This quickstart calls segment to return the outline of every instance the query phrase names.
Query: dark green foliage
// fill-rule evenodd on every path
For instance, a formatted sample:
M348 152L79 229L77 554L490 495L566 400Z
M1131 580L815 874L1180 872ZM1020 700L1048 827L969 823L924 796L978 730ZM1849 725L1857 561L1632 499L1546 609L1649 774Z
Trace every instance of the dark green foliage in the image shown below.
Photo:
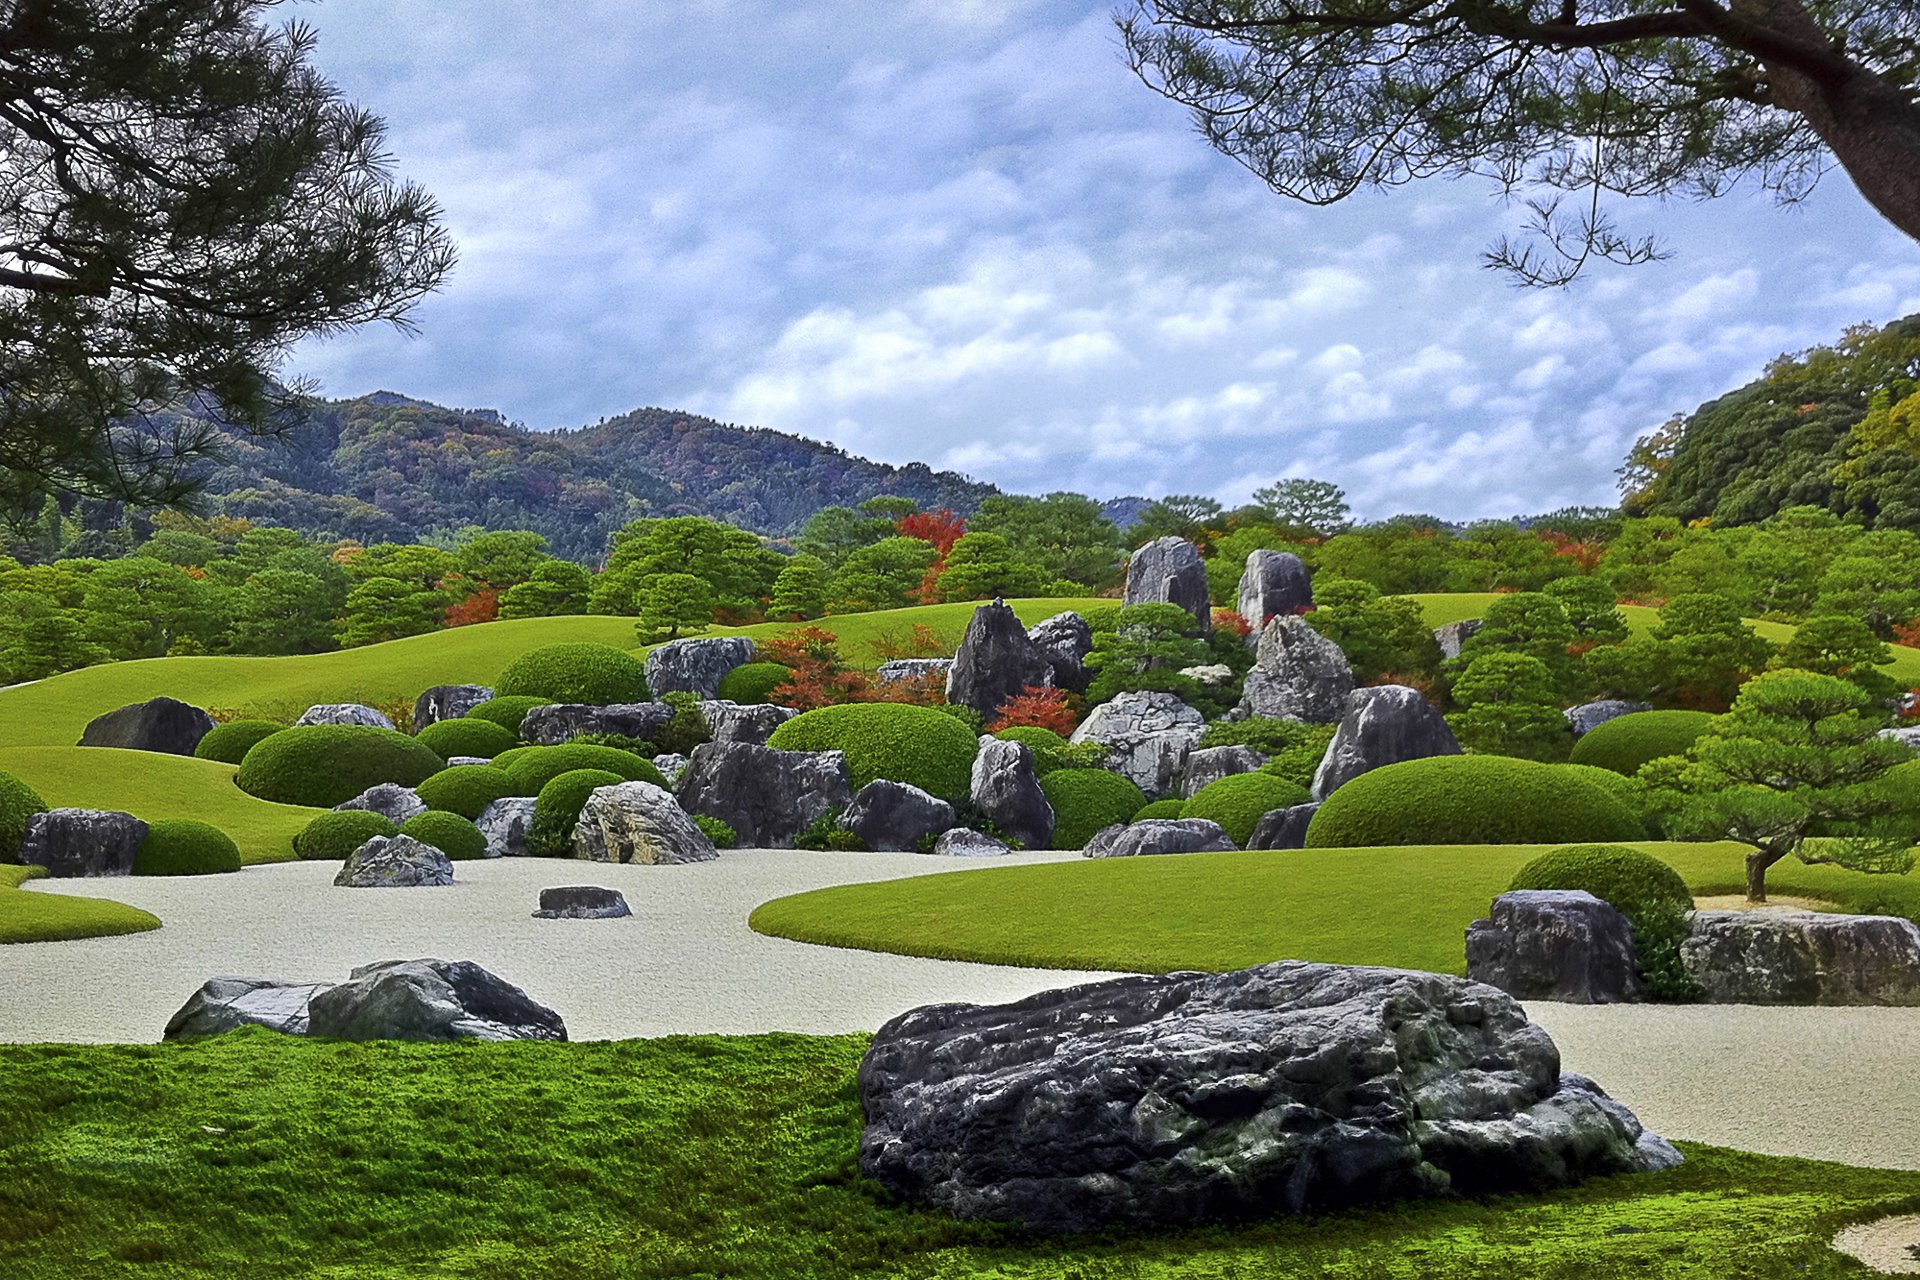
M1268 773L1256 772L1220 778L1208 784L1185 802L1180 817L1215 821L1237 845L1245 846L1261 816L1268 811L1308 803L1312 798L1305 787Z
M1372 682L1389 675L1430 676L1440 668L1441 653L1416 601L1383 595L1370 583L1323 576L1314 583L1316 608L1305 616L1309 625L1340 647L1361 682Z
M792 675L791 669L777 662L755 662L741 665L728 672L717 687L717 698L745 705L765 704L772 701L771 692Z
M628 781L644 781L663 788L667 785L664 777L651 761L638 755L611 747L569 743L564 745L520 747L495 759L495 766L508 772L521 795L537 795L549 782L566 772L584 769L604 770Z
M373 837L398 835L399 827L383 815L363 810L346 810L323 813L315 817L293 840L294 851L301 860L342 861Z
M1101 767L1108 753L1106 747L1098 743L1075 744L1051 730L1036 726L1012 726L993 735L1002 740L1017 742L1027 746L1032 755L1036 776L1043 776L1057 769L1069 768L1084 769Z
M582 734L568 740L568 745L588 745L615 748L650 760L663 753L662 745L651 740L635 738L628 735L612 733Z
M717 818L697 814L690 815L694 823L718 849L728 849L736 847L738 842L738 834L731 825Z
M1616 643L1626 639L1629 632L1624 616L1617 607L1617 596L1611 583L1605 578L1583 575L1555 579L1543 588L1543 592L1561 605L1578 641L1582 643Z
M1187 801L1176 798L1169 798L1148 803L1133 815L1129 822L1138 822L1156 819L1176 819L1186 816L1183 812Z
M1495 756L1445 756L1396 763L1364 773L1336 790L1322 805L1309 827L1305 844L1310 848L1416 845L1555 843L1632 840L1643 836L1643 822L1619 797L1566 767Z
M494 686L498 695L536 697L556 702L601 705L643 702L649 698L643 662L631 654L607 645L588 642L575 642L542 646L517 657L497 678Z
M1891 649L1858 616L1827 614L1813 617L1798 626L1770 663L1775 669L1795 669L1846 678L1877 699L1890 699L1899 692L1895 682L1885 673L1874 668L1892 663Z
M1125 606L1110 618L1100 617L1094 630L1093 646L1085 661L1088 669L1096 673L1086 695L1089 705L1105 702L1123 692L1139 690L1167 691L1193 702L1205 692L1196 679L1179 674L1182 669L1212 662L1211 646L1200 636L1193 616L1180 606L1158 602ZM1089 616L1089 624L1096 624L1096 617Z
M698 705L699 700L692 692L669 692L661 699L673 708L673 717L654 732L653 739L659 751L690 756L697 747L713 740L711 725Z
M1649 787L1637 777L1624 775L1610 769L1578 763L1569 763L1560 766L1611 793L1641 818L1646 836L1651 839L1661 839L1664 834L1659 808ZM1679 839L1684 837L1676 833L1672 838Z
M21 844L31 815L48 811L48 805L33 788L12 774L0 772L0 862L17 863Z
M426 726L416 735L416 739L431 749L444 760L456 756L492 758L519 745L519 740L513 732L484 718L464 717L444 720Z
M287 728L283 723L260 719L245 719L217 725L203 737L197 745L194 753L197 758L235 765L240 764L249 749L258 742Z
M1529 654L1512 650L1493 650L1475 655L1455 679L1453 697L1463 710L1447 719L1463 747L1472 752L1554 762L1565 760L1573 743L1571 728L1561 709L1553 675L1546 664Z
M170 876L226 873L239 871L242 864L239 848L226 833L207 823L190 819L160 819L149 823L149 832L135 858L132 874L146 876Z
M1055 770L1041 779L1041 786L1055 812L1056 822L1052 843L1056 849L1081 849L1100 830L1112 824L1129 822L1147 803L1147 797L1135 783L1120 774L1101 769L1069 769Z
M485 836L467 818L455 813L431 809L410 819L400 827L400 833L439 849L451 860L476 860L486 857L487 844Z
M1680 963L1679 946L1686 936L1693 897L1684 880L1670 865L1636 849L1622 845L1588 844L1561 847L1533 860L1517 871L1509 889L1584 890L1616 907L1633 925L1637 962L1655 998L1682 1000L1699 994Z
M521 790L511 774L497 767L482 765L462 765L442 770L426 779L415 788L416 793L430 809L450 812L471 820L476 819L492 801L506 797L529 794Z
M468 718L490 722L506 729L517 736L528 711L538 706L551 705L554 700L550 698L520 695L516 696L497 696L480 704L468 713Z
M1447 666L1451 674L1465 672L1478 657L1495 654L1516 654L1534 657L1546 667L1554 692L1573 694L1575 685L1574 668L1567 649L1576 641L1576 633L1563 602L1544 592L1517 592L1500 596L1486 607L1481 628L1463 643L1460 656Z
M852 786L856 791L879 777L909 783L948 801L964 801L970 793L972 763L978 749L977 734L958 720L936 709L904 704L847 704L820 708L803 713L776 728L768 745L783 750L839 750L845 753Z
M977 738L983 733L987 721L985 715L975 708L961 704L942 703L935 705L932 709L955 720L968 729Z
M846 806L834 806L824 811L795 837L796 848L818 851L842 851L859 852L868 851L865 842L854 832L840 825Z
M1319 724L1251 716L1245 721L1218 721L1209 726L1201 741L1201 747L1245 745L1270 756L1260 771L1308 788L1337 728L1336 724Z
M289 728L258 743L248 752L234 778L241 789L259 798L282 803L328 808L351 799L375 784L395 783L412 788L446 766L431 748L397 731L366 726L334 726L313 725Z
M571 840L580 812L592 792L602 787L614 786L628 780L620 774L597 768L578 768L557 775L540 787L528 836L528 850L538 856L567 857L571 851Z
M1573 764L1597 766L1626 776L1636 775L1643 764L1660 757L1682 755L1709 727L1715 718L1707 712L1679 710L1658 710L1632 713L1602 723L1576 741L1570 757Z

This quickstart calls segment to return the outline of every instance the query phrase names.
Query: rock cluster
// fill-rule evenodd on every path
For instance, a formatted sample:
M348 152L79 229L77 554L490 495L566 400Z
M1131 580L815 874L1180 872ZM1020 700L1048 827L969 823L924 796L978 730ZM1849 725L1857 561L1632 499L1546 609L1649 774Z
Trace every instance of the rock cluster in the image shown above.
M124 706L95 718L85 728L78 746L128 749L186 756L193 755L201 739L216 726L212 717L203 709L166 697L158 697L148 701Z
M354 969L346 982L336 984L218 976L204 984L168 1022L163 1039L182 1040L215 1035L244 1026L260 1026L280 1033L356 1041L567 1040L565 1025L557 1013L533 1000L521 989L472 962L422 959L386 961Z
M1033 641L1012 608L999 599L975 608L948 675L946 696L949 704L969 707L990 718L1006 703L1032 687L1052 686L1053 664L1048 653Z

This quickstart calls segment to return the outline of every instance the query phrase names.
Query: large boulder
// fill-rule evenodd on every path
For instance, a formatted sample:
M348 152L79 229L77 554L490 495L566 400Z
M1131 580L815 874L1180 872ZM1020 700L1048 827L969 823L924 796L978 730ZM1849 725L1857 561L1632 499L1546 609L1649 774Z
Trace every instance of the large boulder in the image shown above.
M519 735L530 743L538 745L560 745L586 734L614 734L647 741L674 716L674 709L664 702L601 705L560 703L533 707L525 714Z
M695 749L677 787L681 804L689 812L725 821L735 831L743 848L791 848L796 837L830 808L849 805L853 794L844 755L839 751L815 752L787 751L746 743L707 743Z
M756 660L755 642L745 636L696 638L672 641L653 648L647 655L645 671L648 688L656 698L667 692L691 692L701 699L715 698L720 683L731 670Z
M999 599L976 607L947 677L946 696L948 704L970 707L989 718L1011 699L1036 686L1051 686L1054 668L1048 653L1033 641L1013 610Z
M1683 969L1710 1002L1767 1005L1920 1005L1920 927L1902 917L1846 915L1803 911L1767 910L1759 911L1696 911L1688 938L1680 944Z
M559 1014L531 999L525 991L471 962L422 959L388 961L353 969L350 980L314 994L309 1006L309 1033L316 1037L356 1041L567 1040L564 1024Z
M876 671L876 682L883 684L923 680L939 682L943 688L955 660L946 658L906 658L889 660L882 663Z
M648 782L634 781L595 789L584 804L574 829L573 846L575 856L584 860L652 865L674 865L714 860L720 855L712 841L691 819L672 794Z
M970 828L954 828L941 834L936 841L931 852L937 856L967 857L1000 856L1010 853L1010 847L1003 841Z
M855 794L840 819L841 826L857 835L870 850L878 852L916 851L923 838L936 837L956 824L955 806L912 785L882 778L872 781Z
M794 709L773 704L741 704L725 700L703 700L697 705L709 723L713 742L724 743L738 742L764 746L778 726L798 714Z
M488 803L473 822L487 841L486 856L490 858L528 856L527 837L532 824L536 802L534 797L517 796L499 798Z
M345 704L320 704L309 707L294 723L294 727L317 725L338 726L365 726L392 730L397 727L386 714L371 706L349 703Z
M631 909L619 890L595 886L559 886L541 889L539 896L539 907L533 914L534 918L553 919L605 919L630 917Z
M1483 627L1483 620L1475 618L1448 623L1434 629L1433 635L1443 659L1451 660L1459 657L1466 642Z
M1238 613L1257 632L1274 616L1303 613L1313 606L1313 596L1310 574L1303 561L1293 553L1268 550L1255 550L1248 555L1239 583L1237 597Z
M333 882L337 887L368 888L442 887L454 884L453 863L443 851L418 839L403 835L374 836L348 856Z
M1047 618L1028 630L1028 637L1046 656L1053 669L1053 685L1071 692L1084 692L1092 680L1084 664L1093 644L1091 626L1081 614L1069 610Z
M1156 691L1129 691L1095 708L1070 737L1073 743L1095 742L1109 749L1105 767L1132 779L1151 800L1175 795L1189 756L1206 729L1206 716L1171 693Z
M414 732L438 722L464 717L475 708L495 696L494 689L476 684L436 685L418 695L414 708L412 724Z
M1128 564L1123 604L1168 603L1180 606L1193 615L1201 633L1211 635L1212 606L1204 561L1192 543L1183 538L1168 536L1148 542L1133 553Z
M1557 1048L1511 997L1484 985L1433 973L1285 961L1231 973L1136 976L1046 992L1009 1005L942 1004L910 1011L883 1026L860 1066L858 1084L866 1120L860 1148L860 1170L903 1197L961 1216L1071 1232L1108 1225L1168 1226L1275 1213L1328 1213L1361 1204L1439 1195L1544 1190L1590 1176L1671 1167L1681 1157L1590 1081L1561 1073Z
M213 718L203 709L166 697L157 697L144 702L124 706L95 718L88 723L78 746L128 749L186 756L193 755L201 739L215 727Z
M1354 690L1348 697L1347 708L1313 778L1312 795L1322 801L1345 783L1373 769L1413 759L1461 754L1461 747L1441 713L1418 691L1405 686L1387 685Z
M1129 824L1115 824L1097 832L1082 850L1082 856L1090 858L1130 857L1203 852L1232 852L1239 848L1217 823L1206 819L1145 819Z
M1580 737L1602 724L1625 715L1652 710L1652 703L1620 699L1602 699L1566 709L1563 713L1568 722L1574 737Z
M130 875L136 857L149 832L148 823L123 812L70 808L60 808L29 815L18 858L22 864L45 867L52 878L114 877Z
M1345 711L1347 697L1355 685L1351 665L1338 645L1312 628L1298 615L1280 615L1270 620L1258 634L1255 665L1246 676L1240 710L1251 716L1329 723L1339 720Z
M980 748L972 766L969 803L1001 832L1031 849L1049 848L1057 818L1036 774L1031 750L1025 744L985 736L980 738Z
M1307 829L1320 807L1318 801L1268 811L1259 818L1246 845L1246 849L1273 851L1304 849Z
M335 811L360 810L380 814L398 826L427 811L429 807L414 790L396 783L381 783L369 788L353 798L334 806Z
M315 995L329 989L334 984L234 977L215 977L206 982L170 1019L163 1032L163 1040L186 1040L213 1036L245 1026L259 1026L282 1034L305 1035L309 1029L309 1003Z
M1189 755L1183 771L1180 793L1183 798L1191 798L1207 785L1223 778L1258 771L1267 761L1267 756L1243 744L1193 750Z
M1581 890L1515 890L1494 899L1489 918L1472 922L1466 934L1467 977L1492 985L1518 998L1587 1004L1631 1002L1644 998L1644 987L1637 967L1633 930L1625 915L1603 899Z

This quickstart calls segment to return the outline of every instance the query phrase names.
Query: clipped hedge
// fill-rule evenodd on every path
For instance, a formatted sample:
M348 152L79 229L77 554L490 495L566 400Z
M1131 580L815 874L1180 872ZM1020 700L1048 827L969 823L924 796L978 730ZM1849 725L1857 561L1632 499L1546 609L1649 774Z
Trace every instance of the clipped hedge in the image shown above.
M370 787L387 782L413 788L446 766L432 749L399 731L360 725L313 725L289 728L257 743L245 756L234 779L247 794L278 803L330 808L353 798Z
M466 818L451 812L431 809L410 819L399 828L400 834L408 836L439 849L451 860L476 860L486 857L487 843L485 836Z
M995 738L1027 745L1032 755L1036 776L1043 776L1057 769L1072 768L1098 768L1108 755L1106 746L1096 743L1076 744L1054 731L1039 726L1014 726L994 733Z
M1040 779L1040 784L1055 812L1056 822L1052 844L1057 849L1082 849L1093 835L1106 826L1129 821L1147 805L1147 798L1137 785L1122 775L1102 769L1059 769Z
M476 819L492 801L506 797L526 794L505 770L487 765L463 765L445 769L431 776L414 789L429 809L450 812L471 820Z
M416 734L416 740L427 746L444 760L457 756L492 758L519 745L519 739L515 733L487 719L463 717L435 722Z
M571 642L544 646L529 651L509 664L494 683L497 695L538 697L558 702L600 705L648 701L644 662L632 654L608 645L590 642Z
M1307 789L1295 782L1272 774L1253 772L1220 778L1207 785L1184 803L1180 816L1184 818L1207 819L1216 822L1236 844L1244 848L1260 818L1268 811L1308 803L1312 798Z
M539 789L527 841L529 852L543 856L565 856L570 852L572 835L581 810L592 792L602 787L617 785L628 780L620 774L601 769L584 768L567 771L554 777Z
M202 738L196 747L194 754L197 758L238 766L249 750L260 741L287 728L283 723L261 719L243 719L217 725Z
M521 747L495 758L495 767L505 769L518 789L516 794L537 796L546 785L561 774L579 769L597 769L618 775L622 781L644 781L663 788L668 787L665 778L651 761L633 753L613 747L568 743L562 745Z
M1683 753L1708 729L1715 717L1708 712L1684 710L1658 710L1632 713L1606 721L1575 741L1570 758L1572 764L1594 766L1631 777L1649 760Z
M1504 757L1461 755L1405 761L1369 771L1340 787L1322 804L1307 830L1307 848L1426 845L1545 844L1642 839L1644 828L1639 815L1613 793L1563 766Z
M881 777L910 784L941 798L962 804L970 795L971 769L978 747L978 736L958 719L933 708L893 703L834 705L809 711L779 725L768 742L776 749L807 751L836 750L844 751L854 791Z
M301 860L342 861L375 836L392 836L399 833L399 827L383 815L363 810L329 811L317 816L292 840L294 852Z
M18 862L21 845L31 816L48 810L48 806L39 793L26 783L12 774L0 772L0 862Z
M792 669L781 663L763 661L744 664L729 671L722 679L717 687L716 695L719 699L732 701L744 705L764 704L772 701L770 693L792 675Z
M1182 817L1186 801L1178 798L1171 798L1151 802L1135 813L1129 821L1138 822L1155 819L1177 819Z
M530 696L497 696L475 706L464 719L474 719L496 724L518 737L526 714L535 707L552 704L552 699Z
M225 832L207 823L191 819L159 819L150 823L148 833L136 855L131 874L143 876L169 876L232 873L241 869L242 859L238 846Z

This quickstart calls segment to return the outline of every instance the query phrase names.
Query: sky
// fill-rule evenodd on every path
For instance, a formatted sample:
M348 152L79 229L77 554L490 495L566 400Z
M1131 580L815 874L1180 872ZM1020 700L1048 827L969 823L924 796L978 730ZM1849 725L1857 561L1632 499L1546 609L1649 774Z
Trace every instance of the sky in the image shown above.
M796 433L892 464L921 461L1026 493L1207 494L1233 505L1280 477L1311 476L1340 484L1363 519L1411 511L1468 521L1616 500L1614 472L1636 436L1758 375L1771 357L1834 339L1846 325L1920 312L1920 248L1879 220L1837 172L1805 204L1783 209L1755 190L1703 204L1634 202L1619 211L1626 230L1658 233L1674 256L1658 265L1593 270L1568 290L1516 289L1478 259L1520 216L1485 185L1434 180L1315 209L1285 200L1199 139L1183 109L1155 95L1126 68L1108 5L986 0L652 0L406 0L312 0L280 12L317 30L316 66L346 93L387 120L395 171L436 195L462 257L444 288L416 309L417 335L379 326L301 345L289 364L336 397L387 389L456 408L492 408L537 430L578 426L650 405Z

